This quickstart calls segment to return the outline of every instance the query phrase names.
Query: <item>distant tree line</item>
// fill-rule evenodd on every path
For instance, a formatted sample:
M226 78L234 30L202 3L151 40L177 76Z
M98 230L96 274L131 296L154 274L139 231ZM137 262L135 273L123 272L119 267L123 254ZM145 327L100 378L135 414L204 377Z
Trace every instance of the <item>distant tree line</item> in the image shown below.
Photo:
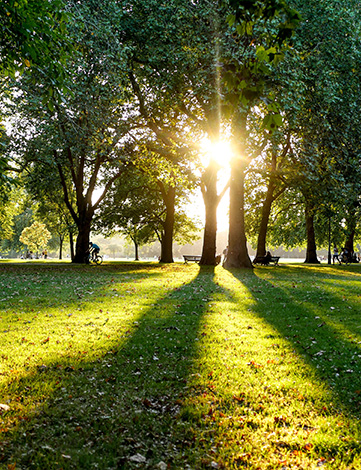
M343 244L352 252L359 235L360 179L360 4L354 0L337 1L265 0L257 2L242 0L198 1L180 0L113 0L4 2L0 7L4 33L0 41L0 172L0 241L3 250L20 246L21 229L40 219L58 240L61 257L63 243L69 243L73 263L84 263L91 233L123 233L138 247L155 239L161 243L160 262L173 263L173 240L188 243L195 239L200 225L183 210L195 192L200 189L204 200L205 222L201 264L216 265L217 207L229 188L229 234L226 267L253 267L247 250L247 238L257 247L256 255L263 256L269 246L283 245L290 248L306 244L306 262L317 263L317 247ZM228 184L219 188L219 165L212 157L207 168L202 167L200 155L204 138L215 144L221 139L231 142L233 153Z

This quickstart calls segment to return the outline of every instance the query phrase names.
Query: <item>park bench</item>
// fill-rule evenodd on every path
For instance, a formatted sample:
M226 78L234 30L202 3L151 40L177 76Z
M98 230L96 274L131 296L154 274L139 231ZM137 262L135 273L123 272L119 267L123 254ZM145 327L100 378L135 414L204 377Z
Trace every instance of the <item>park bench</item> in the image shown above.
M270 260L269 259L267 264L266 259L266 257L264 256L262 257L255 257L254 261L253 259L253 264L257 264L266 265L270 263L274 263L275 266L278 266L279 261L280 257L278 256L272 256Z
M201 256L199 255L183 255L184 261L187 265L188 262L198 262L201 260Z

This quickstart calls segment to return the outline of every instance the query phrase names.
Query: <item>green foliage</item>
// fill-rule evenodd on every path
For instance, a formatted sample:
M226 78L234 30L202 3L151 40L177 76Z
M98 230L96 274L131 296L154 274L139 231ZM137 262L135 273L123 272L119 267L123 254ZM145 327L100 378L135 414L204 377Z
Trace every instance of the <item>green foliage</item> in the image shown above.
M230 93L230 101L236 100L236 106L239 102L244 106L249 106L261 98L270 100L266 87L273 67L278 65L284 54L289 48L289 41L300 22L300 16L296 10L290 7L288 3L282 0L250 1L241 1L225 0L220 3L229 14L228 21L232 31L234 40L240 43L240 48L233 47L225 57L224 63L226 68L224 78ZM271 113L264 124L267 129L272 129L276 126L281 125L281 117L277 114Z
M42 249L46 248L48 241L51 237L51 235L44 224L36 221L31 226L24 228L20 237L20 241L29 248L30 251L38 252Z
M140 246L157 238L161 241L164 230L164 223L167 211L156 177L159 172L159 168L154 168L153 174L141 172L131 166L122 180L117 181L109 191L96 217L95 224L96 230L109 236L119 231ZM199 228L195 222L188 218L182 208L187 200L188 194L180 185L176 197L174 230L175 240L184 243L188 243L198 238L194 234Z
M17 186L9 192L7 192L5 201L1 204L2 209L0 212L0 238L1 242L0 246L2 252L16 252L21 250L22 246L19 238L23 229L30 224L33 216L33 207L26 194L22 189Z
M136 0L131 5L113 0L68 2L65 7L59 2L21 1L4 1L0 7L0 18L5 29L0 42L1 70L31 70L31 78L26 74L14 77L14 114L19 116L10 142L2 128L0 139L0 166L5 196L9 191L9 173L4 173L12 156L26 173L27 187L37 200L66 198L66 210L51 225L63 221L67 210L80 230L103 205L111 216L111 205L102 198L120 176L124 194L127 190L125 168L132 164L152 179L152 192L158 190L156 180L168 187L176 187L180 198L195 186L195 158L201 139L206 135L216 140L221 132L233 128L236 144L245 139L243 149L249 163L262 147L265 152L250 165L247 207L255 209L246 221L249 233L255 236L261 209L260 200L270 179L269 162L272 145L282 147L291 133L292 156L277 173L278 189L290 187L272 214L271 230L273 243L286 237L289 243L302 243L304 239L303 211L298 203L307 200L319 212L316 216L318 241L325 244L330 211L337 240L346 233L344 217L357 219L361 176L359 170L360 138L360 76L359 5L354 1L286 1L280 0L207 2ZM151 203L149 193L143 202L139 194L127 208L123 205L122 225L149 225L151 219L155 232L161 233L164 207L157 195ZM178 228L187 234L188 222L181 213ZM72 50L71 58L63 71L68 48ZM116 222L104 220L103 226L114 227ZM276 133L281 133L284 138L275 143ZM48 200L43 207L55 211ZM247 121L242 129L240 125L243 118Z
M48 103L49 108L53 109L52 97L55 91L64 88L64 82L67 69L66 62L73 50L70 43L66 26L68 19L65 3L61 0L44 1L40 0L6 0L0 3L0 22L2 26L0 40L0 80L5 79L4 86L0 86L0 97L3 98L4 92L9 93L12 87L7 82L10 78L18 80L18 74L25 73L31 75L34 82L40 83L44 103Z

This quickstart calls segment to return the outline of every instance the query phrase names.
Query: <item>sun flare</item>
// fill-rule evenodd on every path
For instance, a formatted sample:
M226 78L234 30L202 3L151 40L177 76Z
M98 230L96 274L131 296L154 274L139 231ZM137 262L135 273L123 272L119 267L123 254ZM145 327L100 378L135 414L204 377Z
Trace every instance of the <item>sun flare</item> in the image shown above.
M222 167L228 167L229 163L232 158L232 151L229 142L222 140L217 141L213 142L206 138L203 140L202 144L201 161L203 166L207 167L212 160L218 163Z

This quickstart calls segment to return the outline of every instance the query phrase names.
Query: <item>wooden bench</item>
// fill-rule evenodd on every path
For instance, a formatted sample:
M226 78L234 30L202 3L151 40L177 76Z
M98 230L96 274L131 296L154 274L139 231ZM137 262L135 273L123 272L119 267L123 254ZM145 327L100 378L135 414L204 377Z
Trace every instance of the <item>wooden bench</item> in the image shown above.
M266 265L270 263L274 263L275 266L278 266L280 257L278 256L271 256L271 258L267 263L265 255L262 257L255 257L254 261L253 259L253 264L257 264Z
M201 256L199 255L183 255L184 261L187 265L188 262L195 262L199 263L201 259Z

